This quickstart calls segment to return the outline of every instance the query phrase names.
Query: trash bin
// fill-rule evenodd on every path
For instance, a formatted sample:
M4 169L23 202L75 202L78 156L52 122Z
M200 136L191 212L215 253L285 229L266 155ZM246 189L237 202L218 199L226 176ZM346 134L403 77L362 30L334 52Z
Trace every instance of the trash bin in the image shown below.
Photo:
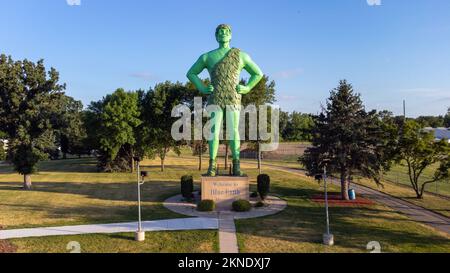
M354 189L349 189L351 190L348 190L349 199L352 200L356 200L356 193Z

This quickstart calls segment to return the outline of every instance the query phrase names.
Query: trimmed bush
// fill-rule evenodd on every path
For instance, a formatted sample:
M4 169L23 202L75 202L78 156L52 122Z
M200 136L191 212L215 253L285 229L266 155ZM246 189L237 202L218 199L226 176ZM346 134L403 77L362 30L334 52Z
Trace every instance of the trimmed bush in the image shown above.
M191 199L193 195L194 187L193 183L193 179L192 175L185 175L181 177L181 192L182 196L186 199Z
M250 211L251 207L251 205L249 201L245 200L236 200L238 201L234 201L232 205L234 211L241 212L243 212Z
M252 192L250 195L251 198L255 198L258 197L258 192L254 191L256 192Z
M215 202L212 200L202 200L199 204L198 202L197 209L199 211L205 212L210 211L214 211L215 209Z
M265 206L264 202L260 201L258 201L254 206L258 208L263 207Z
M270 176L266 174L259 174L257 178L257 190L262 200L266 200L264 199L268 196L270 189Z

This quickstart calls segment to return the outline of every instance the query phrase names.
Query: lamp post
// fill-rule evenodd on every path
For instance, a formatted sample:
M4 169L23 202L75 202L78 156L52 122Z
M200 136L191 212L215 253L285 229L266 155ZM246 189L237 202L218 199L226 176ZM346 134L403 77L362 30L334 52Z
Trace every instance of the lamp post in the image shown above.
M145 171L140 172L140 158L138 157L134 157L135 163L136 161L137 177L137 183L138 203L138 228L136 232L135 233L135 240L138 241L144 241L145 239L145 232L142 228L141 213L141 194L140 187L145 183L144 178L148 176L148 173Z
M330 246L334 245L334 237L331 233L330 235L329 219L328 202L327 183L327 181L326 164L323 169L324 190L325 192L325 201L326 221L326 232L327 233L323 234L323 243L328 246Z

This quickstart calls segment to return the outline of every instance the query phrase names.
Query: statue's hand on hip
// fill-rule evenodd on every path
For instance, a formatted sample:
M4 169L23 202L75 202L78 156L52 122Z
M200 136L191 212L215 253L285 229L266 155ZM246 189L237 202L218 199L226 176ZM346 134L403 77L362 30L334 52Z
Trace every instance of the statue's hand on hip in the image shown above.
M209 85L205 87L201 90L200 91L205 94L210 94L214 92L214 88L210 83Z
M250 88L248 86L242 85L237 85L236 89L238 94L248 94L246 93L250 92Z

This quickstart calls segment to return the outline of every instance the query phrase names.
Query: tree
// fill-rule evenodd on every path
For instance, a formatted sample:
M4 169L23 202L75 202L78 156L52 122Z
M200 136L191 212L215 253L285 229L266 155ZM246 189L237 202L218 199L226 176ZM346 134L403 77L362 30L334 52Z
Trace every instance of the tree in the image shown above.
M64 95L62 98L62 106L59 113L55 115L53 127L57 129L55 133L57 136L63 157L63 159L66 159L68 153L74 154L78 153L79 154L84 153L83 144L83 140L86 136L85 128L83 124L82 115L83 106L82 102L76 100L71 97Z
M2 161L6 160L6 151L4 145L3 140L0 140L0 161Z
M51 119L58 111L61 107L61 98L66 85L59 85L59 73L53 68L47 71L42 60L35 63L27 60L19 61L13 61L11 57L0 55L0 130L7 134L9 142L8 147L15 170L24 176L24 189L30 190L32 186L31 178L31 174L37 170L36 166L39 161L49 157L44 150L54 147L55 139Z
M423 127L430 127L434 128L443 127L445 124L445 118L442 116L420 116L415 120Z
M422 199L425 189L427 185L449 177L450 157L450 144L445 140L435 141L433 132L425 132L417 122L413 121L406 121L401 131L399 143L399 156L401 160L404 160L408 169L408 173L409 179L418 199ZM436 169L432 177L428 179L422 177L425 170L436 164L440 165Z
M311 132L314 122L313 118L308 114L304 114L294 111L289 116L288 122L286 128L284 132L284 139L290 141L310 141L312 137Z
M175 106L182 104L188 104L189 93L186 87L179 82L173 83L166 81L166 82L158 84L152 89L147 92L145 100L143 119L148 129L149 134L146 143L152 146L154 151L159 157L161 161L161 171L163 172L165 168L165 159L168 152L172 149L177 155L181 154L180 149L181 141L174 140L171 134L171 128L176 119L171 116L172 110Z
M262 105L272 104L276 101L275 96L276 89L275 88L275 84L274 80L270 81L268 76L264 75L262 79L258 83L252 90L251 92L242 97L242 105L245 107L249 105L255 105L257 110L258 116L259 118L259 106ZM259 133L259 121L257 124L257 132L258 136L256 141L248 141L250 146L256 148L258 156L257 162L259 171L261 172L261 149L260 149L262 141L261 141ZM245 81L241 80L241 84L245 85ZM269 121L270 119L270 111L268 114ZM249 125L246 122L246 127ZM248 130L246 129L246 133Z
M341 183L341 193L342 199L347 200L349 199L348 193L349 183L357 173L370 178L374 178L379 181L378 177L381 171L389 167L389 164L385 163L390 160L391 150L387 151L387 135L381 126L380 116L374 111L367 113L364 108L359 94L355 94L351 85L344 80L342 80L337 88L332 90L326 106L319 115L315 117L315 126L312 131L313 135L312 146L306 150L304 156L298 160L305 165L309 175L314 176L322 172L324 166L326 165L328 172L339 175Z
M450 108L449 106L447 113L444 118L444 125L446 128L450 128Z
M90 122L97 125L98 142L100 149L103 153L100 157L100 167L106 171L114 171L133 170L134 163L133 159L134 155L133 145L136 143L135 130L141 124L139 107L138 102L138 94L135 92L126 92L122 89L117 89L114 93L105 97L102 102L93 104L90 109L99 112L99 120L92 119Z
M289 112L282 111L280 108L279 119L279 125L280 139L285 140L287 140L288 136L287 131L288 133L289 128L289 124L290 116Z

